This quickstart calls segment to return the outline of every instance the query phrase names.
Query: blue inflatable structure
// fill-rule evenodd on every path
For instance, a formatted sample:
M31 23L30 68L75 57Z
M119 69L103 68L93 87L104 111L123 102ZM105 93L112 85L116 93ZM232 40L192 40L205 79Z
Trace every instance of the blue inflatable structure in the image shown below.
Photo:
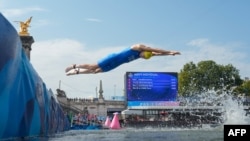
M4 16L0 12L0 139L10 139L17 138L49 136L49 135L65 131L70 129L70 124L68 119L51 91L49 91L41 78L33 67L25 53L19 36L16 30Z

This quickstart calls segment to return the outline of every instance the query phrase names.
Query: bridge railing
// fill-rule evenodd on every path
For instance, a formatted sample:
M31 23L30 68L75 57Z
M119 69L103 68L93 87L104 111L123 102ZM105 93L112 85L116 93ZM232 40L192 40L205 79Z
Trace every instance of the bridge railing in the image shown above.
M67 107L69 109L74 110L72 111L82 112L83 110L74 106L75 105L68 104L61 101L59 101L60 105L63 107Z

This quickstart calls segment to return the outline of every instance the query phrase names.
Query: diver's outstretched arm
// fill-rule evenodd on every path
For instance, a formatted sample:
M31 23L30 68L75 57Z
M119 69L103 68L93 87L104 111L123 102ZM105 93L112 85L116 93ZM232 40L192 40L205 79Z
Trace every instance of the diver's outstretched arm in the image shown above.
M149 51L153 53L153 55L157 56L170 55L180 55L180 52L176 51L170 51L162 49L149 47L150 46L146 46L142 44L135 44L137 45L133 45L131 48L135 50L142 51Z

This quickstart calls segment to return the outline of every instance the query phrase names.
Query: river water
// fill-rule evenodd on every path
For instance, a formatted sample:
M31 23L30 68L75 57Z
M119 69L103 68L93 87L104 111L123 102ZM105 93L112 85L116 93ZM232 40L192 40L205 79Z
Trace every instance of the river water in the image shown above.
M208 128L196 129L173 129L163 128L159 129L153 128L148 128L138 129L128 128L116 130L73 130L65 132L61 134L58 134L53 137L49 138L49 141L223 141L223 127L217 127L213 128L209 127Z
M225 122L222 124L215 127L211 127L210 125L203 125L202 128L191 128L187 129L183 128L168 128L170 127L162 128L124 128L117 130L72 130L62 133L57 134L47 140L52 141L224 141L224 125L233 124L237 124L250 125L250 115L246 116L246 112L243 105L237 100L235 100L230 96L223 96L223 99L217 100L219 95L210 94L206 94L206 97L202 98L206 102L210 101L213 103L217 101L223 102L224 107L226 112L224 116Z
M121 129L113 130L114 129L94 130L71 130L53 135L48 138L26 138L19 141L224 141L224 125L235 124L250 125L250 115L246 116L246 112L244 106L237 101L230 97L227 97L222 100L220 99L224 106L226 113L224 114L225 122L215 127L211 127L210 125L202 125L202 128L195 127L191 128L172 128L168 127L162 128L131 128L125 127ZM216 96L210 96L207 98L203 98L206 102L209 101L215 102L218 97L216 94ZM211 99L211 97L216 97L214 98Z

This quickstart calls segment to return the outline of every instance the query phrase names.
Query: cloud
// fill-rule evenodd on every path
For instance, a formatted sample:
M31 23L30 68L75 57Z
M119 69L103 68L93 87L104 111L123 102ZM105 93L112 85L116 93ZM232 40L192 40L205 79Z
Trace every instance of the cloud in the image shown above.
M171 72L179 72L185 64L191 61L196 63L203 60L213 60L219 64L231 64L240 70L241 74L247 75L250 70L250 64L241 60L247 59L245 52L235 51L234 46L224 45L217 45L212 43L208 40L200 39L193 40L187 43L187 50L181 51L182 55L174 56L165 56L157 57L147 60L137 60L123 65L109 72L97 74L85 74L70 76L66 76L64 71L66 67L72 64L94 63L101 58L111 53L119 51L128 45L120 46L113 46L101 48L95 48L89 47L78 41L69 39L55 39L53 40L35 42L32 46L31 57L31 62L38 73L44 81L48 88L51 88L54 94L59 87L66 92L67 96L72 98L77 97L86 98L91 96L96 97L96 87L99 87L100 80L102 80L104 92L103 95L107 98L114 95L114 85L116 88L116 95L122 95L124 92L124 76L127 71L148 71Z
M207 39L196 39L187 43L188 49L190 50L183 53L182 57L185 57L187 61L192 61L196 63L200 61L209 60L214 60L217 64L228 65L226 64L231 64L235 67L240 70L240 74L243 78L248 76L249 75L250 67L248 67L250 62L244 61L249 59L247 58L248 54L246 52L239 50L241 44L231 43L227 44L218 44L212 43Z
M117 93L123 94L124 84L124 75L126 71L168 71L162 69L164 64L168 64L173 65L168 61L161 63L155 58L146 61L142 60L135 61L127 64L122 65L114 70L106 73L96 74L84 74L72 76L66 76L64 71L66 67L74 63L78 64L87 63L94 63L101 58L111 53L119 51L123 49L128 46L120 46L100 48L95 50L91 49L91 50L83 44L77 41L68 39L56 39L52 40L36 42L32 45L31 62L38 73L47 85L47 88L52 88L53 93L59 87L59 83L61 80L61 89L65 90L70 97L87 97L96 95L95 89L99 86L99 81L102 80L103 84L104 92L104 96L108 97L113 95L114 89L113 85L116 85ZM171 71L176 71L173 67ZM161 60L165 58L162 56Z
M99 85L99 81L102 79L109 80L110 83L114 84L117 82L110 82L112 76L108 76L111 78L106 78L104 74L96 75L91 74L89 75L66 76L64 71L66 67L74 63L80 64L83 63L94 63L100 58L111 52L117 50L117 51L121 49L121 47L116 47L106 48L95 50L88 50L85 45L77 41L68 39L54 39L56 40L43 41L34 43L32 46L31 58L31 62L38 73L45 82L47 84L47 88L51 88L55 92L56 89L59 88L59 83L60 79L64 90L71 94L70 95L75 97L79 96L82 97L86 97L95 95L95 88ZM117 76L115 73L113 76Z
M190 45L198 48L198 52L196 56L200 56L198 57L202 59L212 60L214 59L222 63L234 62L238 62L238 61L243 59L247 57L247 54L238 50L235 49L239 48L237 46L233 46L233 44L229 45L220 45L212 43L210 43L208 39L197 39L189 42L187 45Z
M48 10L38 7L30 7L26 8L22 8L18 9L19 8L13 9L4 9L2 10L2 14L8 19L11 21L13 21L17 23L19 23L19 21L26 21L30 16L30 12L34 17L34 12L46 11ZM38 28L49 25L50 23L51 25L51 22L45 19L34 19L33 17L32 22L32 28L35 29L33 28ZM20 19L20 17L26 17L24 16L29 15L29 17L27 17L24 19ZM15 24L16 27L19 28L19 25Z
M85 20L88 20L86 21L95 22L103 22L99 19L91 18L89 18Z
M37 11L46 11L46 10L39 7L29 7L27 8L23 8L17 9L19 8L13 9L3 9L2 11L3 15L9 18L23 16L23 15Z

